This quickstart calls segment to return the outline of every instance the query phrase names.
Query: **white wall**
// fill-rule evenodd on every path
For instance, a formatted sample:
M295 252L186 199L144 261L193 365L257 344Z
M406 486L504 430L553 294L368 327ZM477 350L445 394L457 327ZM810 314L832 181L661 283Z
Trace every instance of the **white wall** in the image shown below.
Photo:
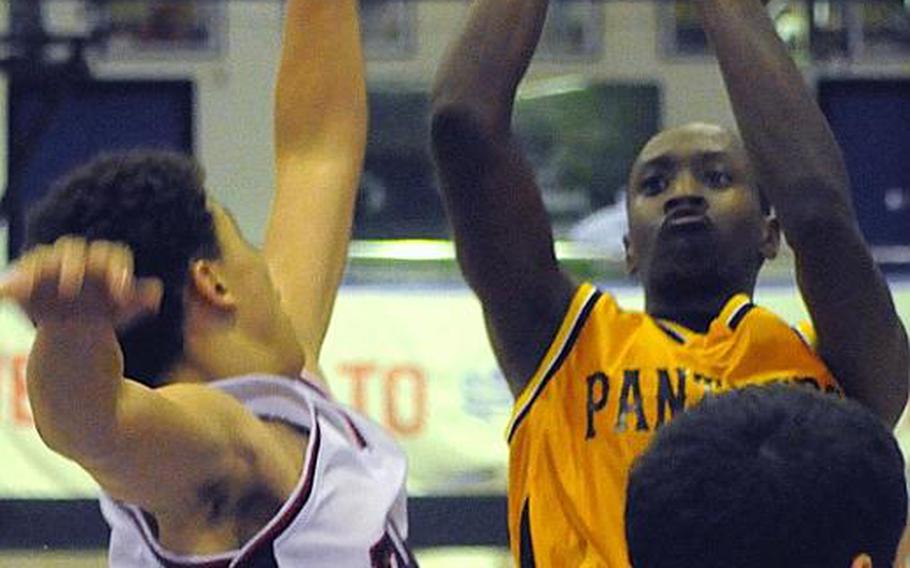
M197 121L196 144L198 153L208 172L211 191L237 214L242 227L254 241L261 240L273 181L271 127L272 92L280 40L282 5L278 0L236 1L228 2L227 44L223 56L212 60L131 62L96 61L93 67L99 77L193 77L197 85ZM710 58L671 58L662 53L658 35L659 12L664 5L642 1L606 2L605 54L598 62L563 65L542 62L532 65L530 79L572 73L600 80L627 80L658 81L663 88L664 125L672 125L702 119L732 125L733 120L715 66ZM370 82L391 81L422 87L428 87L442 52L462 22L467 3L458 1L422 1L417 4L418 28L417 53L405 61L369 61L368 74ZM806 70L809 76L824 74L887 75L910 74L910 61L891 65L845 66ZM79 29L81 14L76 1L50 2L49 19L56 29ZM0 161L5 155L5 140L0 135Z
M245 232L256 242L262 238L274 178L272 170L273 153L271 119L272 99L282 26L282 1L233 1L225 3L227 20L222 53L213 57L162 59L141 61L117 59L117 54L92 58L92 70L97 78L192 78L196 85L195 143L197 154L207 171L209 187L217 199L232 209ZM54 30L77 31L84 28L84 17L78 3L70 1L48 3L47 19Z

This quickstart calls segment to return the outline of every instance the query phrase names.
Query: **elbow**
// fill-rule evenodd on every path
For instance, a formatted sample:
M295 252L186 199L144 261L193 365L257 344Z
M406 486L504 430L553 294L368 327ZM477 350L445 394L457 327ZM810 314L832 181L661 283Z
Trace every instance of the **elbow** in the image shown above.
M36 416L35 425L38 434L43 443L48 449L57 454L68 459L78 462L82 459L85 452L85 448L80 448L77 440L73 436L69 436L57 429L47 425Z
M66 455L68 446L65 441L59 436L55 435L53 429L47 427L37 414L34 417L34 423L36 432L43 443L49 450L66 457L71 457Z
M461 141L465 145L471 142L488 138L491 130L482 110L477 106L467 102L455 101L440 103L435 100L431 108L430 123L430 135L434 149L451 147L457 142Z
M35 413L35 425L37 433L46 447L55 453L74 461L84 466L88 464L101 462L109 458L117 444L117 438L113 429L97 420L88 427L81 424L64 424L52 418L43 420L41 414Z
M848 192L835 183L813 179L800 182L799 189L793 189L792 194L798 197L786 207L781 207L778 212L784 232L789 243L797 250L804 246L810 246L819 242L841 242L845 239L853 240L862 238L853 211Z
M855 221L851 216L835 214L822 214L815 211L783 222L785 235L789 244L797 254L810 250L827 249L833 243L861 243L863 238Z
M437 80L432 89L430 97L430 112L434 122L437 118L442 119L470 119L474 122L479 123L485 122L487 118L495 114L495 105L491 103L491 98L480 93L475 89L469 89L462 85L452 86L445 80Z
M462 161L466 159L474 161L480 160L489 155L497 141L507 138L509 134L508 122L497 118L496 114L479 101L440 99L434 99L431 107L430 136L434 154L438 161L457 160Z

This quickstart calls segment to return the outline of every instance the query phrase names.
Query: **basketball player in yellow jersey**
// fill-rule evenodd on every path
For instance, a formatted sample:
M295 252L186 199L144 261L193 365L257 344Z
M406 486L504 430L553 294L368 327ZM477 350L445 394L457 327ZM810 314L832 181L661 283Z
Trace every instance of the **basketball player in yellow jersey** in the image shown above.
M623 527L624 494L628 470L658 427L709 392L755 383L805 383L823 390L843 390L893 426L907 400L908 346L888 289L859 232L850 201L847 176L839 148L759 0L700 0L699 6L714 44L745 145L723 128L697 123L660 133L643 148L629 175L627 265L644 283L645 313L624 311L609 294L572 281L556 264L549 224L533 174L510 129L514 95L533 54L547 10L547 0L475 0L464 29L443 60L434 85L432 128L434 151L463 273L482 303L493 349L517 399L508 434L510 448L509 529L515 562L523 566L628 566ZM750 300L762 262L777 253L780 227L794 250L799 285L818 338L802 334Z

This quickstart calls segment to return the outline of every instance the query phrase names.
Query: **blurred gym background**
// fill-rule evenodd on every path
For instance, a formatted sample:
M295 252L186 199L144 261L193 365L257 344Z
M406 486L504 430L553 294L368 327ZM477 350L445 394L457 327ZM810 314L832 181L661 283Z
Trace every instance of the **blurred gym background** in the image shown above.
M336 395L383 424L398 436L410 456L411 540L424 566L506 566L505 492L508 451L502 434L512 401L487 345L479 309L458 273L429 158L427 130L428 89L439 58L463 20L468 0L362 0L361 16L368 61L371 129L348 272L324 350L324 372ZM5 0L0 5L0 118L7 135L0 137L0 267L19 253L25 212L55 177L102 150L144 146L167 147L194 153L206 167L211 192L232 210L251 241L261 242L273 183L271 125L272 98L284 7L282 0ZM517 106L517 127L534 163L558 237L558 253L572 271L615 292L627 307L641 306L641 294L622 269L623 187L628 167L642 143L660 128L698 120L734 125L718 73L691 5L685 0L553 0L547 29ZM910 289L903 283L910 270L910 0L772 0L768 7L829 118L847 156L860 223L892 285L901 314L910 325ZM32 331L21 315L9 306L0 306L0 567L103 567L107 533L95 503L93 482L77 468L45 450L35 434L25 397L24 368ZM765 269L757 299L795 321L806 316L793 284L791 260L786 254Z

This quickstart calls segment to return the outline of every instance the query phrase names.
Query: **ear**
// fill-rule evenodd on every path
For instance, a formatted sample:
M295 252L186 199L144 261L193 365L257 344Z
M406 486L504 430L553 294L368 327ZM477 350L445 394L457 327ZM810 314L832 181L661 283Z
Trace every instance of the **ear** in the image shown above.
M864 553L856 556L851 563L851 568L872 568L873 564L870 556Z
M191 263L189 274L191 292L207 303L215 307L232 311L236 305L235 298L229 289L215 261L203 259L197 259Z
M780 224L776 216L772 213L765 218L763 225L763 230L762 241L760 251L763 257L768 260L775 259L779 251L781 239L781 233Z
M627 275L633 275L637 274L638 269L636 257L630 240L628 234L623 234L623 244L625 252L625 262Z

